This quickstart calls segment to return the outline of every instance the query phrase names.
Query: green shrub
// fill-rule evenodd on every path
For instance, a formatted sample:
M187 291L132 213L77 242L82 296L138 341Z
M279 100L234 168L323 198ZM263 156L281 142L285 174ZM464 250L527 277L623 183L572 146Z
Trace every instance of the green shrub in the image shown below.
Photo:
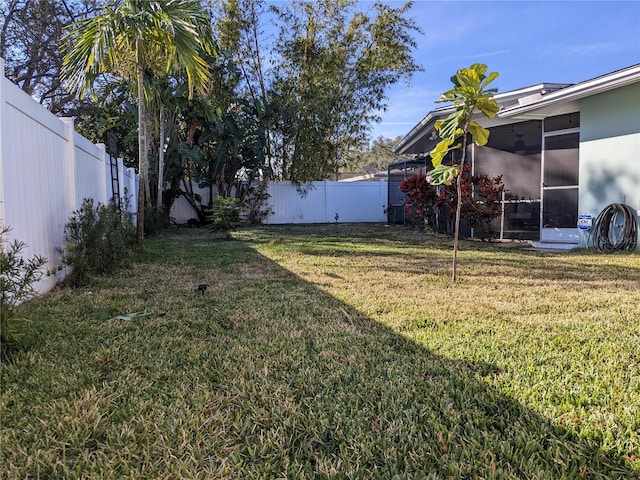
M99 203L95 207L92 199L85 199L80 209L74 212L70 220L65 226L65 231L64 235L65 245L62 253L63 263L73 268L65 281L72 286L85 285L91 275L109 273L127 264L135 234L130 214L126 212L126 207L121 213L113 204L105 205Z
M0 318L0 341L3 351L18 344L20 337L20 326L25 322L25 318L20 318L15 315L15 306L33 297L37 293L33 286L43 275L41 270L47 261L44 257L37 255L29 259L23 258L21 254L25 246L24 242L14 240L5 248L4 236L11 230L7 227L0 227L0 289L1 293Z
M163 229L165 220L163 213L157 210L151 203L147 202L145 205L144 224L144 228L145 236L157 234Z
M243 223L240 217L241 211L241 206L240 202L237 198L217 196L208 216L207 219L210 224L211 230L215 232L223 232L228 237L231 230L239 226Z

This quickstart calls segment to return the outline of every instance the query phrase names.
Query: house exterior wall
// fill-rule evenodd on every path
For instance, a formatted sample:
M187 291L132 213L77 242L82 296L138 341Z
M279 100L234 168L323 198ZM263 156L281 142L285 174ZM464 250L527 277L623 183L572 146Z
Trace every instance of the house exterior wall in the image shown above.
M632 207L636 212L636 220L640 222L638 215L640 208L640 114L640 82L582 99L580 103L581 125L580 137L579 196L579 214L589 214L595 218L607 205L614 203L623 203ZM587 233L581 231L580 246L586 246Z

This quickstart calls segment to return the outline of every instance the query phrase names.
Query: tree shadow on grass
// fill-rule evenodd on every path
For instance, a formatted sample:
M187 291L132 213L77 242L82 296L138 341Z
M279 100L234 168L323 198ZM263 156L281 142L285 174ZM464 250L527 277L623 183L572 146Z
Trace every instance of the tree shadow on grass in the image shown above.
M247 438L246 452L257 447L261 458L274 458L277 472L291 474L294 465L312 476L333 475L348 478L608 478L631 478L632 470L622 457L602 451L599 444L578 438L488 384L485 377L501 373L495 365L448 358L435 354L372 320L345 304L298 278L298 288L282 297L288 307L261 320L253 327L263 331L264 346L256 336L256 370L269 373L251 379L263 388L280 392L283 403L275 402L268 407L269 415L253 419L259 432ZM271 261L263 258L250 259L258 264Z
M243 351L232 371L217 377L217 386L235 399L233 409L247 421L238 425L228 418L235 451L230 460L239 476L278 476L364 478L561 478L623 477L632 474L623 457L602 451L598 443L578 438L488 384L485 377L500 374L497 366L439 356L372 320L246 246L238 246L244 252L237 257L244 267L251 264L253 275L245 269L233 285L233 295L216 304L226 312L226 349L231 352Z
M167 264L164 252L179 249L184 237L163 239L161 265L154 260L154 244L148 244L143 266L113 279L109 287L125 291L134 298L144 293L147 302L167 313L166 317L135 322L96 322L82 330L84 337L73 338L75 330L68 326L68 344L81 343L84 347L57 361L57 369L85 368L84 378L94 378L92 388L78 389L76 403L94 401L101 422L91 425L73 424L78 441L64 436L64 422L54 417L38 419L36 429L48 428L45 440L36 436L29 450L41 456L54 439L64 442L68 468L48 466L50 475L74 477L70 472L116 472L123 477L160 475L164 478L284 478L438 479L505 478L523 479L630 478L638 472L622 456L605 450L597 441L579 438L489 385L488 377L502 374L495 365L449 358L436 354L376 322L261 255L244 242L232 242L220 253L219 242L199 241L196 255L183 256ZM190 292L175 296L175 284L187 283L193 269L183 267L198 257L200 277L218 289L200 297ZM2 428L28 431L17 418ZM25 467L21 477L34 472ZM35 459L30 466L46 464ZM77 322L91 322L88 315ZM7 459L18 462L9 451ZM94 287L92 297L101 295Z
M608 258L604 255L593 251L587 252L543 253L497 246L480 245L475 242L462 243L458 263L463 277L486 276L487 271L493 270L501 276L515 276L522 279L523 265L527 265L526 278L534 280L554 281L559 280L602 281L608 279L620 281L637 281L640 275L640 265L620 265L612 261L615 257ZM416 253L415 248L419 246L412 242L406 245L412 248L405 251L372 251L371 257L378 257L382 262L392 257L394 265L387 266L389 271L397 270L404 273L425 274L450 270L452 247L448 242L425 244L426 251ZM326 241L322 244L304 245L297 248L301 253L311 256L341 258L348 258L354 256L354 250L347 245L341 244L337 241L333 243Z

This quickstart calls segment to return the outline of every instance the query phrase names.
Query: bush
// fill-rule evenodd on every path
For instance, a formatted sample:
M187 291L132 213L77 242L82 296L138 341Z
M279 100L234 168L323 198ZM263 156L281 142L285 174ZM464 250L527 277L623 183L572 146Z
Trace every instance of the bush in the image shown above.
M80 286L86 284L91 275L109 273L126 265L131 253L131 247L135 237L134 227L125 207L123 212L119 212L114 204L104 205L99 203L95 207L92 199L85 199L80 209L74 212L69 222L65 226L64 240L65 244L62 254L63 263L73 268L65 281L72 286Z
M162 230L164 226L165 220L163 212L159 211L150 203L146 201L145 205L144 222L144 231L145 235L151 235L158 234Z
M501 175L493 177L484 174L472 175L470 166L465 165L462 176L462 194L463 198L461 216L470 228L474 228L475 236L483 240L492 239L491 222L502 215L502 203L503 193L505 200L510 200L512 196L505 187ZM457 192L454 184L444 187L446 199L451 217L455 217L455 207L457 200Z
M217 196L208 216L207 220L211 225L210 227L213 232L224 232L228 238L231 230L243 224L240 217L241 209L240 201L237 198Z
M5 249L4 237L11 229L7 227L0 227L0 280L1 300L0 311L0 341L3 351L18 344L20 337L20 326L26 319L15 317L15 306L35 296L36 292L33 285L44 276L41 270L47 260L43 257L37 255L30 259L23 258L21 254L25 246L24 242L15 240Z
M437 187L430 184L427 180L425 175L413 175L403 180L400 185L400 190L407 195L406 213L418 220L426 226L437 229L439 226L438 210L443 201L440 197Z
M500 217L502 210L502 197L508 200L513 197L505 188L501 175L493 177L486 175L472 175L470 167L465 165L462 176L462 193L463 199L461 216L468 226L475 229L475 235L483 240L490 238L492 234L490 225L493 220ZM407 212L424 222L426 226L438 230L442 225L442 221L439 217L440 209L444 206L450 218L454 218L456 209L457 193L455 182L451 186L443 185L437 187L429 183L424 175L414 175L403 180L400 185L400 190L407 195Z

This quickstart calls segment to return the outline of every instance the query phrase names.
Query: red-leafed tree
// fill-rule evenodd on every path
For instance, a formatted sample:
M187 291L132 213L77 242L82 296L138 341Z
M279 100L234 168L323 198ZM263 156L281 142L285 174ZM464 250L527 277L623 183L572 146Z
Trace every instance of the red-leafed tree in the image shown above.
M506 200L510 199L511 195L505 188L501 175L493 177L488 175L471 175L471 169L468 165L464 167L461 179L462 202L461 209L461 217L469 227L474 228L474 235L484 240L491 238L491 222L502 214L502 203L503 193ZM429 183L424 175L414 175L402 181L399 189L407 195L406 211L432 228L439 228L438 213L442 205L446 204L449 218L453 219L455 215L457 202L457 188L441 184L439 188Z
M437 208L442 202L440 198L436 187L428 183L425 175L413 175L403 180L400 185L400 190L406 194L407 202L405 207L406 213L427 225L433 227L437 227Z
M474 236L479 237L483 240L490 239L492 235L490 224L502 214L502 199L504 194L505 200L509 200L512 196L506 189L502 180L502 175L495 176L483 175L471 175L471 167L466 165L461 176L461 188L462 194L461 217L469 227L474 228ZM441 201L447 202L450 218L454 218L457 201L457 189L452 186L442 185L441 190Z

